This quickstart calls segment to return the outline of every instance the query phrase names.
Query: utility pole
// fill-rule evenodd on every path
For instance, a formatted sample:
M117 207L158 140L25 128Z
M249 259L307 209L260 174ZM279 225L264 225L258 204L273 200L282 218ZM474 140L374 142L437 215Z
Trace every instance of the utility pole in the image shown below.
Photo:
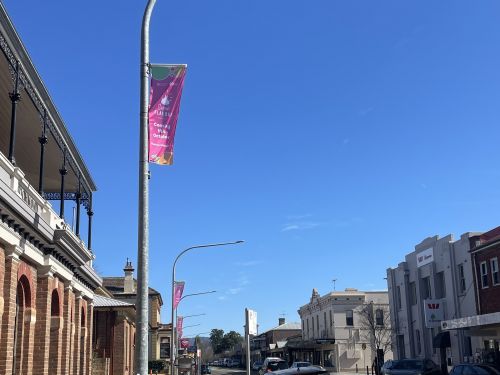
M148 154L148 90L149 68L149 29L151 16L156 0L148 0L142 20L141 39L140 84L140 128L139 161L138 234L138 252L137 295L137 318L136 371L137 375L147 375L148 367L148 338L149 318L148 291L149 287L148 283L149 265L149 177Z

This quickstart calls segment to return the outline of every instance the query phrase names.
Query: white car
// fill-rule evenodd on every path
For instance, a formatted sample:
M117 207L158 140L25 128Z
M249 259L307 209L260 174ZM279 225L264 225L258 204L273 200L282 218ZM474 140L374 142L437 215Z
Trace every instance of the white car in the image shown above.
M290 368L300 368L312 366L313 365L309 362L301 361L303 362L293 362Z

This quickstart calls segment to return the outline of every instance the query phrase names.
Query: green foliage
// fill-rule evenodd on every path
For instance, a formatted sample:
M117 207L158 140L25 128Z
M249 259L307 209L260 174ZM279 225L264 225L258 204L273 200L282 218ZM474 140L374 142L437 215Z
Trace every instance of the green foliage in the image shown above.
M217 354L223 353L224 351L232 349L235 346L243 341L242 336L238 333L234 331L231 331L224 335L224 331L220 329L213 329L211 332L210 339L214 353Z

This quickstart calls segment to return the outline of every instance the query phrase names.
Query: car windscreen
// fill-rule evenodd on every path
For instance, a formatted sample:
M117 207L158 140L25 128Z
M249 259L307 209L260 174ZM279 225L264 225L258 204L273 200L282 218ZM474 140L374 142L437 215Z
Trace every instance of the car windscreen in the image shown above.
M423 361L419 360L402 360L400 361L394 361L392 364L391 369L394 370L421 370L423 367Z
M269 362L267 367L272 371L275 371L287 369L288 367L285 361L278 361L274 362Z

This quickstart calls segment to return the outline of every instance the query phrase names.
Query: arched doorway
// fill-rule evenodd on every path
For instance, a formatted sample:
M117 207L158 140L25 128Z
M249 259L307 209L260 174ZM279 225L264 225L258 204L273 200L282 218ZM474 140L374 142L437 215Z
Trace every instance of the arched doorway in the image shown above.
M86 332L86 316L84 307L81 307L81 312L80 316L81 318L81 322L80 353L80 362L79 367L80 371L79 374L85 374L85 368L86 360L85 356L86 350L85 352Z
M31 306L31 287L28 278L23 274L19 279L17 284L16 303L16 311L14 332L13 359L13 374L21 374L26 372L27 370L26 366L28 362L27 359L29 352L28 348L29 344L30 330L30 315L29 317Z
M50 337L49 360L49 367L55 374L59 374L60 364L60 350L61 328L61 311L59 293L57 289L53 289L51 296L51 308L50 315L51 313L50 330Z

